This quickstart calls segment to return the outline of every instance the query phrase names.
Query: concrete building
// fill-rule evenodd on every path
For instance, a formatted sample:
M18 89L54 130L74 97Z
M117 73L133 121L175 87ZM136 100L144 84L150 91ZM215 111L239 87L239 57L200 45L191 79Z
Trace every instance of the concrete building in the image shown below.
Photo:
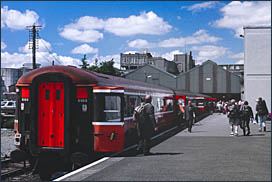
M194 61L192 57L192 53L191 50L189 56L187 53L183 54L178 54L174 55L174 60L173 60L177 65L177 66L179 73L183 73L188 71L194 67L195 67L195 59Z
M218 99L223 100L228 100L232 98L240 99L241 85L242 80L239 76L224 69L216 64L215 62L209 60L197 66L185 73L183 73L177 76L177 89L182 89L191 92L195 92L204 94L209 95Z
M243 79L244 77L244 64L219 64L221 65L217 65L219 66L226 70L238 75L239 76Z
M145 53L139 54L141 53L129 54L125 54L121 53L120 56L120 64L121 68L125 68L127 73L140 67L146 64L153 65L160 69L170 73L176 75L180 73L178 68L177 65L177 61L180 65L180 63L184 65L184 69L183 67L182 70L188 70L194 66L194 63L192 59L192 55L190 53L190 56L186 54L182 55L178 55L176 62L167 60L167 59L160 57L154 57L149 53Z
M266 100L267 106L270 113L271 111L271 27L263 27L258 26L254 27L244 27L244 76L245 98L253 108L255 114L256 98L261 97Z
M152 55L149 53L142 53L144 54L137 53L133 54L129 53L130 54L125 54L121 53L120 56L120 66L124 68L126 68L126 70L133 70L138 68L139 67L144 65L145 64L154 64L153 60L152 59Z
M179 73L176 63L172 61L168 61L167 59L160 57L155 57L153 58L154 64L154 66L169 73L176 75L179 74Z
M158 68L152 65L149 65L147 64L143 66L138 68L138 69L132 71L125 75L123 76L128 79L140 81L152 84L168 87L172 88L176 88L176 76Z
M124 76L126 78L145 82L149 83L163 86L171 88L184 90L188 92L193 92L200 93L214 97L221 100L228 100L232 98L240 99L241 82L242 80L239 76L226 70L219 66L214 62L209 60L200 65L195 67L185 73L182 73L176 76L158 68L152 65L146 65L139 68L129 73Z
M239 76L240 76L241 80L241 99L244 100L245 100L244 93L244 64L220 64L222 65L217 65L219 66L226 70Z

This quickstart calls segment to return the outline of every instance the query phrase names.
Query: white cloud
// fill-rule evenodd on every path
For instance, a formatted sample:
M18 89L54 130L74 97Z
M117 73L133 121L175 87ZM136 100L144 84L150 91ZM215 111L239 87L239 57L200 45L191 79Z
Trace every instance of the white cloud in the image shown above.
M197 51L198 51L198 54L193 58L196 60L197 64L201 63L208 60L215 60L225 55L227 51L227 48L226 48L219 46L220 47L211 45L204 45L206 46L201 46L197 47L197 46L192 47L192 50Z
M128 43L128 46L132 48L139 48L137 49L146 48L150 48L155 47L155 45L151 43L148 42L148 41L141 39L137 39Z
M109 18L109 19L105 21L105 31L110 32L116 35L121 36L127 36L139 34L156 35L161 35L166 33L169 32L172 27L171 25L170 25L161 18L157 16L154 12L151 11L147 13L146 12L142 12L139 16L132 15L127 18Z
M240 60L234 63L235 64L244 64L244 59Z
M184 54L184 53L178 50L174 50L174 51L166 53L160 56L170 61L174 60L174 55L177 54Z
M26 26L30 26L34 24L34 23L38 23L39 15L35 12L27 9L25 13L22 13L19 11L11 9L9 11L8 6L3 6L5 7L1 8L1 28L7 27L11 29L20 30L25 30L26 28Z
M74 48L71 52L74 54L94 54L98 53L98 49L96 48L94 48L90 46L87 44L83 44L79 46Z
M187 45L193 45L205 43L215 43L220 40L221 40L221 38L209 35L206 30L200 29L200 30L196 32L191 36L186 37L174 38L167 39L157 43L151 43L146 40L140 39L138 39L128 42L128 46L134 48L139 48L137 49L144 48L149 48L162 47L166 48L175 47L183 47Z
M181 7L181 9L185 9L184 8L190 11L196 12L197 11L206 10L204 9L214 8L215 6L218 2L212 1L208 2L200 3L198 3L191 6L186 7L186 6Z
M1 50L5 49L7 46L4 42L1 41Z
M42 39L39 39L39 48L36 52L36 62L40 64L42 65L40 66L47 66L52 65L52 61L54 60L55 65L70 65L77 66L81 64L81 61L78 59L66 56L57 55L56 53L52 53L52 48L50 43ZM32 61L32 52L29 48L28 43L24 46L19 48L20 53L9 53L7 52L1 53L1 66L5 68L19 68L21 67L23 63L31 63Z
M223 18L217 20L213 23L216 27L233 29L235 32L235 37L239 37L240 34L244 34L243 29L244 26L271 26L271 2L267 1L248 1L244 2L234 1L225 6L220 10L223 14Z
M239 52L241 53L233 54L232 54L228 56L229 58L240 59L244 59L244 52Z
M136 51L128 51L124 52L124 54L134 54L138 52Z
M195 32L192 36L176 38L172 38L159 42L159 47L184 47L186 43L186 45L200 44L205 43L214 43L220 40L221 40L221 38L209 35L206 30L200 29L199 31Z
M58 55L55 53L51 54L47 52L37 52L36 57L36 62L40 64L42 65L40 66L47 66L52 65L52 62L54 59L55 65L72 65L78 67L81 63L82 62L78 59L66 56L62 56ZM32 61L32 54L30 53L25 54L15 53L1 52L1 66L4 68L19 68L25 63L31 63Z
M103 34L95 30L89 29L90 30L85 30L73 28L65 27L60 34L63 37L69 40L75 41L78 42L87 42L85 43L97 42L98 40L103 38Z
M72 23L65 26L65 28L78 29L85 30L102 29L103 29L105 22L103 20L96 17L86 16L82 16L84 17L81 17L74 22L76 23Z
M85 42L89 43L92 42L96 42L101 39L103 39L103 35L100 31L104 31L112 33L118 36L127 36L139 34L156 35L160 35L169 32L172 27L166 22L161 18L157 16L154 12L151 11L147 13L145 11L138 16L132 15L126 18L109 18L105 20L97 18L98 17L85 16L78 19L73 23L66 25L62 28L60 28L60 35L66 39L79 42Z

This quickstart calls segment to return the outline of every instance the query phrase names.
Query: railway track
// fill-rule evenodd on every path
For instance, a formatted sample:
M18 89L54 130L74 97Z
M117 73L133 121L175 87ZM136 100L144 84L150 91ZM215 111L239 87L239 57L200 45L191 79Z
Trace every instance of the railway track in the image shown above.
M29 171L30 171L30 166L29 164L25 162L17 163L13 163L11 159L9 157L7 158L1 159L1 180L6 180L7 178L11 178L25 173Z

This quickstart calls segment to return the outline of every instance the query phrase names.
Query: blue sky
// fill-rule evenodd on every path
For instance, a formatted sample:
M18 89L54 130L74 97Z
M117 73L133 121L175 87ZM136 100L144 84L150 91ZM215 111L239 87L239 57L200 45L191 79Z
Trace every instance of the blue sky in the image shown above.
M79 66L83 55L87 54L87 61L92 65L96 57L100 61L115 60L115 67L119 67L120 53L137 52L141 53L145 47L155 57L163 57L171 61L174 55L191 51L198 65L209 59L219 64L243 63L243 39L238 36L243 33L243 26L271 26L271 2L267 1L240 1L142 1L103 1L58 1L54 2L36 1L1 1L1 66L15 68L21 67L23 63L32 63L31 52L28 47L28 32L25 27L34 24L44 27L39 31L40 38L37 53L37 62L45 66L50 65L53 59L56 64Z

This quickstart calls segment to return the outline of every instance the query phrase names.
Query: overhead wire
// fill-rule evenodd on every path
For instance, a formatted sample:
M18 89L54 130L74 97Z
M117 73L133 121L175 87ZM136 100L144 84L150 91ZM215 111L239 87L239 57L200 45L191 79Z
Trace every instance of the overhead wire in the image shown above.
M51 64L53 63L49 60L49 59L39 52L36 52L40 55L47 61Z
M49 51L51 50L47 47L48 46L44 44L43 41L41 41L44 46L45 46L48 51L55 59L59 64L63 65L63 63L56 57L52 51ZM38 33L38 37L41 38L39 34Z

